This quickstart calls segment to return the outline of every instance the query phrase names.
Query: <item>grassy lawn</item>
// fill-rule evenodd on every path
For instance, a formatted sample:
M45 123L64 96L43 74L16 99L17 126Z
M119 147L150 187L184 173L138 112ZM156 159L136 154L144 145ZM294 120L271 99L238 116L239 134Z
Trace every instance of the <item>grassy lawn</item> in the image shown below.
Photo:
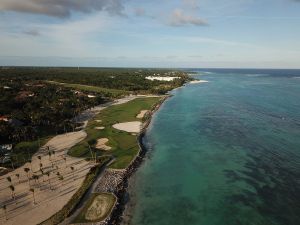
M88 146L88 142L94 142L100 138L109 138L108 146L112 147L111 151L103 151L96 149L95 150L99 156L104 155L113 155L116 159L114 163L109 167L117 169L122 169L127 168L131 161L138 153L139 149L136 137L130 133L124 132L115 129L111 126L117 123L135 121L140 121L142 120L135 117L140 113L141 110L147 110L151 109L154 105L158 103L161 98L159 97L152 97L150 98L138 98L129 102L124 104L111 106L107 108L102 111L92 120L88 124L86 128L87 135L86 139L81 142L69 150L68 154L75 157L90 157L90 154ZM94 128L100 126L106 127L102 130L97 130ZM97 122L96 120L101 120L101 122Z
M83 85L79 84L61 83L53 81L48 81L48 82L53 84L62 85L66 87L72 88L83 91L87 91L105 94L111 94L111 95L116 97L119 96L131 94L127 91L115 89L104 88L95 86Z
M94 193L88 201L86 205L80 213L75 219L73 222L76 223L97 222L105 220L110 213L117 199L116 198L113 194L109 193L100 193L102 194ZM87 220L86 217L90 217L90 216L94 219L91 219Z

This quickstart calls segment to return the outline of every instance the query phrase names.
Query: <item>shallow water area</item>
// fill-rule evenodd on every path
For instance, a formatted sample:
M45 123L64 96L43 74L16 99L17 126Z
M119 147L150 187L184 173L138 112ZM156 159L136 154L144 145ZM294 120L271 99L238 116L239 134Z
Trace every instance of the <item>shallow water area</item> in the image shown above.
M183 224L196 225L296 225L300 224L300 80L294 78L299 77L300 71L294 70L196 70L201 76L192 76L197 79L210 81L206 83L188 84L183 88L177 89L171 94L175 95L166 101L155 115L143 141L148 149L147 157L135 175L131 178L129 190L130 200L126 210L124 224L129 223L135 225L178 225Z

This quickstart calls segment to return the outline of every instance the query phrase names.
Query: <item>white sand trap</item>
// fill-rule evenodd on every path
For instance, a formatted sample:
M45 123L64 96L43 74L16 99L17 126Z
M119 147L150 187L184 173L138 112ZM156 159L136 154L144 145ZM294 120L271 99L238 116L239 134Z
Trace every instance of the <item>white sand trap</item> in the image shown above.
M132 122L128 122L115 124L114 123L113 128L124 131L131 133L136 133L140 132L142 123L139 121L134 121Z
M96 122L101 123L103 121L101 120L95 120Z
M191 84L204 83L206 83L210 81L202 80L194 80L189 83Z
M104 127L95 127L94 129L98 130L102 130L106 128Z
M47 146L49 146L56 149L68 149L70 148L81 141L87 136L86 132L82 131L77 131L79 132L72 132L64 134L58 135L54 137L50 140L48 141Z
M136 118L141 119L143 118L148 111L149 110L141 110L140 112L136 117Z
M96 148L99 149L106 151L112 150L111 149L111 147L106 145L106 143L110 140L106 138L102 138L97 140Z

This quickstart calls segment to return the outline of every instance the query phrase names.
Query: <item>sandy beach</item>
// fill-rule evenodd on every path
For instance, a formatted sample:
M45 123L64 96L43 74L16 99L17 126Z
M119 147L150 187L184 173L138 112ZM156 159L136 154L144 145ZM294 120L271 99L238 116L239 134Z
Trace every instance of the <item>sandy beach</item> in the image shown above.
M190 84L194 84L203 83L207 83L210 81L202 80L194 80L190 82Z

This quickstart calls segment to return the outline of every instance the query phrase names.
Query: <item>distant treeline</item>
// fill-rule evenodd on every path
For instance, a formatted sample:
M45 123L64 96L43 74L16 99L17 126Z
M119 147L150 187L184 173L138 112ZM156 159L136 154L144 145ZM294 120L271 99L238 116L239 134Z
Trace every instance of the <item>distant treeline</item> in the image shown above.
M48 80L67 83L82 84L120 90L136 92L137 93L144 93L163 94L177 86L181 86L189 77L183 71L179 71L163 69L132 69L126 68L122 69L110 68L44 68L36 67L38 68L24 67L3 67L0 71L0 79L2 78L13 77L24 80ZM181 77L181 79L177 79L171 82L161 81L152 81L145 79L145 77L155 75L160 76L174 76Z

